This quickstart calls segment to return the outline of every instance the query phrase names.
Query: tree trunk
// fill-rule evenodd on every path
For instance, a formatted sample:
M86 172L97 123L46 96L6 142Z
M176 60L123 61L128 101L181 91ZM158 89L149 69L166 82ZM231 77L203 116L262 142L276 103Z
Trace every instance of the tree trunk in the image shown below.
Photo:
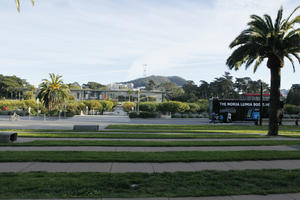
M269 117L269 126L268 135L271 136L277 136L278 134L278 126L280 111L280 87L281 71L281 67L280 62L276 59L269 59L268 62L268 67L270 68L271 74L271 83L270 98Z

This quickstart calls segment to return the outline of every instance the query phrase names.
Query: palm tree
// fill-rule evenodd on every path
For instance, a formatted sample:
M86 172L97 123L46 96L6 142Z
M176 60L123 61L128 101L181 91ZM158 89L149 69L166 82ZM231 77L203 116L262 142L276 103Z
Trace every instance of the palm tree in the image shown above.
M20 4L19 0L15 0L17 7L18 12L20 12ZM31 0L33 7L34 5L34 0Z
M240 35L230 44L230 48L236 48L227 60L226 64L232 69L238 70L242 64L245 64L246 69L255 62L254 67L254 73L264 59L267 59L267 66L270 70L271 74L270 107L269 112L269 126L268 135L278 135L278 120L280 112L280 89L281 69L284 65L284 58L287 58L291 63L295 72L293 57L297 59L300 64L300 59L299 55L300 49L300 28L296 28L295 26L300 23L300 14L292 19L291 19L293 15L300 7L299 5L289 16L286 20L282 18L283 11L282 7L279 9L276 20L273 22L270 16L266 14L262 17L255 15L251 15L252 20L248 24L248 29L242 31Z
M50 79L51 80L45 79L42 80L44 81L40 84L38 97L44 104L48 109L49 110L55 109L56 108L60 108L61 105L69 95L69 89L67 85L65 85L61 79L62 76L58 75L53 74L55 73L49 73Z

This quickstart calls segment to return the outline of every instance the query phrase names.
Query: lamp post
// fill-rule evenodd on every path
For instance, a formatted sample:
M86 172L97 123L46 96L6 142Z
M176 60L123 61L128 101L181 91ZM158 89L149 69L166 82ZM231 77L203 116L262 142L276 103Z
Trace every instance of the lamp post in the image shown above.
M37 116L39 120L39 104L40 102L38 97L36 101L37 103Z
M140 95L140 90L136 91L138 92L137 99L138 97L137 102L137 111L139 114L139 109Z
M263 105L263 90L262 81L260 81L260 85L261 83L260 88L260 122L259 123L261 127L262 125L262 119Z

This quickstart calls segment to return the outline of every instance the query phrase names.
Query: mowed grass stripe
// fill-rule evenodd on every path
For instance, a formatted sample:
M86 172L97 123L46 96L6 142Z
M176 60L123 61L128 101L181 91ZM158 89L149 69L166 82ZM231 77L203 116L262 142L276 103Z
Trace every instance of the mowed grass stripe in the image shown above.
M51 173L41 172L19 173L0 173L0 198L80 198L123 197L131 198L132 197L138 197L142 198L149 197L181 197L188 196L192 197L203 196L259 194L289 193L300 192L300 170L239 170L237 171L212 171L190 172L160 173L116 173L112 174L108 173Z
M162 129L162 130L166 129L171 130L171 129L178 130L180 129L185 130L268 130L268 126L264 126L244 125L222 125L220 124L216 125L212 124L202 125L140 125L120 124L113 124L115 125L110 125L105 128L108 129L137 129L141 130L146 129L150 129L157 130ZM300 127L298 126L280 126L279 129L281 130L300 131Z
M207 151L203 152L197 151L165 152L89 152L81 151L77 152L73 151L66 151L62 152L58 151L26 151L22 152L14 151L4 151L0 153L0 162L31 162L35 161L40 162L185 162L208 161L231 161L254 160L275 160L296 159L300 159L300 151Z
M155 134L141 133L140 134L134 133L111 134L99 133L56 133L55 132L51 133L27 132L20 132L19 131L18 136L23 137L32 137L53 138L122 138L143 139L179 139L200 138L262 138L267 136L258 135L238 134L192 134L166 133L161 134L159 133Z
M285 145L290 146L292 145L296 146L300 146L300 140L256 140L258 141L253 140L249 140L221 141L83 141L85 140L80 141L76 140L77 141L71 140L57 140L41 141L37 140L37 141L26 142L20 143L0 143L0 146L59 146L116 146L139 147L185 147L208 146L272 146Z

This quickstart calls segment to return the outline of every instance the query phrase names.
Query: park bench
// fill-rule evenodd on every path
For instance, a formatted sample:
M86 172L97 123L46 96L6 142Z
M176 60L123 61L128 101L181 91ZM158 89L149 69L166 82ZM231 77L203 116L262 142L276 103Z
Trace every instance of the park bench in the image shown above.
M73 128L73 130L78 131L98 131L99 129L99 125L74 125Z

